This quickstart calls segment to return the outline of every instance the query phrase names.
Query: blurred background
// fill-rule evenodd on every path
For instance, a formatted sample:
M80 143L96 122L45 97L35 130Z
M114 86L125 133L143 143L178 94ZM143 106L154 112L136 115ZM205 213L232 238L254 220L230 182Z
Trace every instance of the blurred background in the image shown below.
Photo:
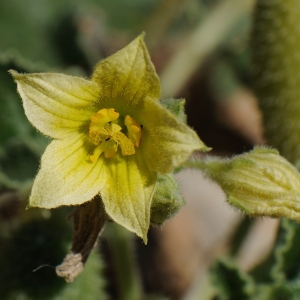
M235 254L242 269L249 270L261 261L272 247L278 222L270 219L248 220L226 204L224 195L217 185L204 178L200 172L185 170L177 175L186 204L176 217L166 222L164 228L150 228L148 245L144 246L141 241L114 224L108 224L99 243L100 257L91 256L92 262L73 284L66 285L62 279L57 279L54 270L48 267L32 272L36 268L43 264L55 266L61 262L68 251L72 234L72 222L66 218L72 210L65 208L49 211L32 209L25 210L32 181L38 169L40 156L49 140L36 132L25 117L15 84L7 71L12 68L20 72L61 72L88 78L97 62L122 48L142 32L146 33L145 40L155 67L161 79L164 98L185 98L188 124L194 128L206 145L213 148L210 154L229 157L252 149L254 145L264 143L261 117L256 98L252 90L250 37L254 0L21 0L0 0L0 283L0 294L7 299L147 299L210 299L211 291L208 275L209 267L217 257L223 254ZM131 295L127 290L129 286L134 290ZM128 260L129 267L121 263Z

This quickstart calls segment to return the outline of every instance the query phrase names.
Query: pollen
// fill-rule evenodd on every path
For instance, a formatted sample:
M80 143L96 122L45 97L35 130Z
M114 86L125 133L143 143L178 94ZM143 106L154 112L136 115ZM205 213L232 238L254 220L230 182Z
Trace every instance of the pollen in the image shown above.
M100 110L90 118L89 134L90 140L96 146L90 158L91 162L96 162L103 152L105 158L113 158L118 151L118 146L120 146L122 155L131 155L135 154L135 148L140 146L142 135L142 129L139 123L128 115L124 119L124 125L120 124L120 114L112 108L107 109L105 108ZM127 130L127 135L123 134L121 125Z

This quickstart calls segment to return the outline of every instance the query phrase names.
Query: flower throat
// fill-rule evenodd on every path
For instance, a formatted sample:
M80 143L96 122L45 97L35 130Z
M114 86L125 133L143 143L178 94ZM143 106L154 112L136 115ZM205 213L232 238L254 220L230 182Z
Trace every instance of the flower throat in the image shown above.
M89 159L93 162L97 161L102 152L106 158L110 158L114 157L118 150L119 145L121 149L122 155L131 155L135 153L135 147L139 147L142 137L142 129L140 124L136 120L132 118L128 115L124 118L124 124L127 129L127 134L122 133L122 127L118 124L120 120L119 119L120 114L112 108L107 109L105 108L100 110L90 118L89 135L91 141L96 147Z

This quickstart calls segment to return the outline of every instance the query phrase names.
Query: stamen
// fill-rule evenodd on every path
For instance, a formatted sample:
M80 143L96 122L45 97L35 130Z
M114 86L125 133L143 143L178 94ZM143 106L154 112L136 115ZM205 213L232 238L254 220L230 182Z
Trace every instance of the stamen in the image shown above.
M96 162L99 157L104 150L103 147L104 149L103 144L106 142L103 142L95 148L93 152L93 155L90 156L90 160L93 162Z
M117 120L119 117L119 113L115 112L114 108L106 109L105 108L100 110L89 119L91 120L90 127L90 131L93 131L98 130L104 127L107 123Z
M133 142L123 133L121 132L114 134L114 139L117 141L120 146L122 153L122 155L127 156L127 155L131 155L135 153L135 150Z
M118 146L120 145L122 155L133 155L135 152L135 147L137 147L141 144L142 132L141 127L137 121L128 115L125 117L124 122L128 132L126 136L122 131L122 127L114 122L119 118L119 113L112 108L108 109L105 108L100 110L90 118L89 134L91 142L96 145L92 155L90 157L91 162L96 162L100 155L104 153L105 158L110 158L114 157L118 150Z
M104 143L104 154L106 158L110 158L114 157L117 151L118 146L117 142L113 140L110 140Z
M135 147L139 147L142 137L142 129L139 123L128 115L125 118L124 122L127 128L128 132L128 137L133 143Z
M122 127L114 123L111 123L111 131L113 134L121 131L122 129Z

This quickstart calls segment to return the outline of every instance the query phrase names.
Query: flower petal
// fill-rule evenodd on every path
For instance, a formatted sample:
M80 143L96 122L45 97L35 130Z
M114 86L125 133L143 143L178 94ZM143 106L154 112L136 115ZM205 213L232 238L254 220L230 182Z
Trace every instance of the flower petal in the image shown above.
M75 134L83 123L89 119L95 112L92 106L99 98L100 89L98 85L93 82L78 77L63 75L65 74L45 73L20 74L15 71L9 70L18 85L18 91L23 101L24 110L29 121L39 130L43 133L53 138L62 139Z
M137 151L136 155L128 156L124 156L116 155L114 158L105 160L105 166L106 166L103 177L107 179L105 186L102 188L100 193L103 200L106 211L114 221L131 231L135 232L138 236L142 237L145 243L147 242L147 233L150 222L150 210L152 198L154 192L156 180L156 173L149 170L140 152Z
M161 93L161 89L160 82L150 58L146 47L143 40L143 35L141 35L123 49L104 60L100 61L96 66L92 76L92 80L98 83L103 88L103 92L102 96L107 99L115 99L122 100L136 104L147 96L153 99L159 100Z
M183 123L170 112L157 102L149 100L145 100L143 107L138 110L135 116L140 124L143 125L143 138L140 147L141 150L149 167L153 170L164 174L171 171L173 168L178 166L186 160L187 160L194 150L199 150L206 151L210 150L199 138L195 131Z
M95 146L88 142L88 137L78 134L68 139L52 141L46 150L42 157L41 168L34 182L29 205L32 206L46 208L54 208L63 205L78 205L90 200L97 194L105 183L105 173L102 173L103 161L100 157L94 164L89 157Z

